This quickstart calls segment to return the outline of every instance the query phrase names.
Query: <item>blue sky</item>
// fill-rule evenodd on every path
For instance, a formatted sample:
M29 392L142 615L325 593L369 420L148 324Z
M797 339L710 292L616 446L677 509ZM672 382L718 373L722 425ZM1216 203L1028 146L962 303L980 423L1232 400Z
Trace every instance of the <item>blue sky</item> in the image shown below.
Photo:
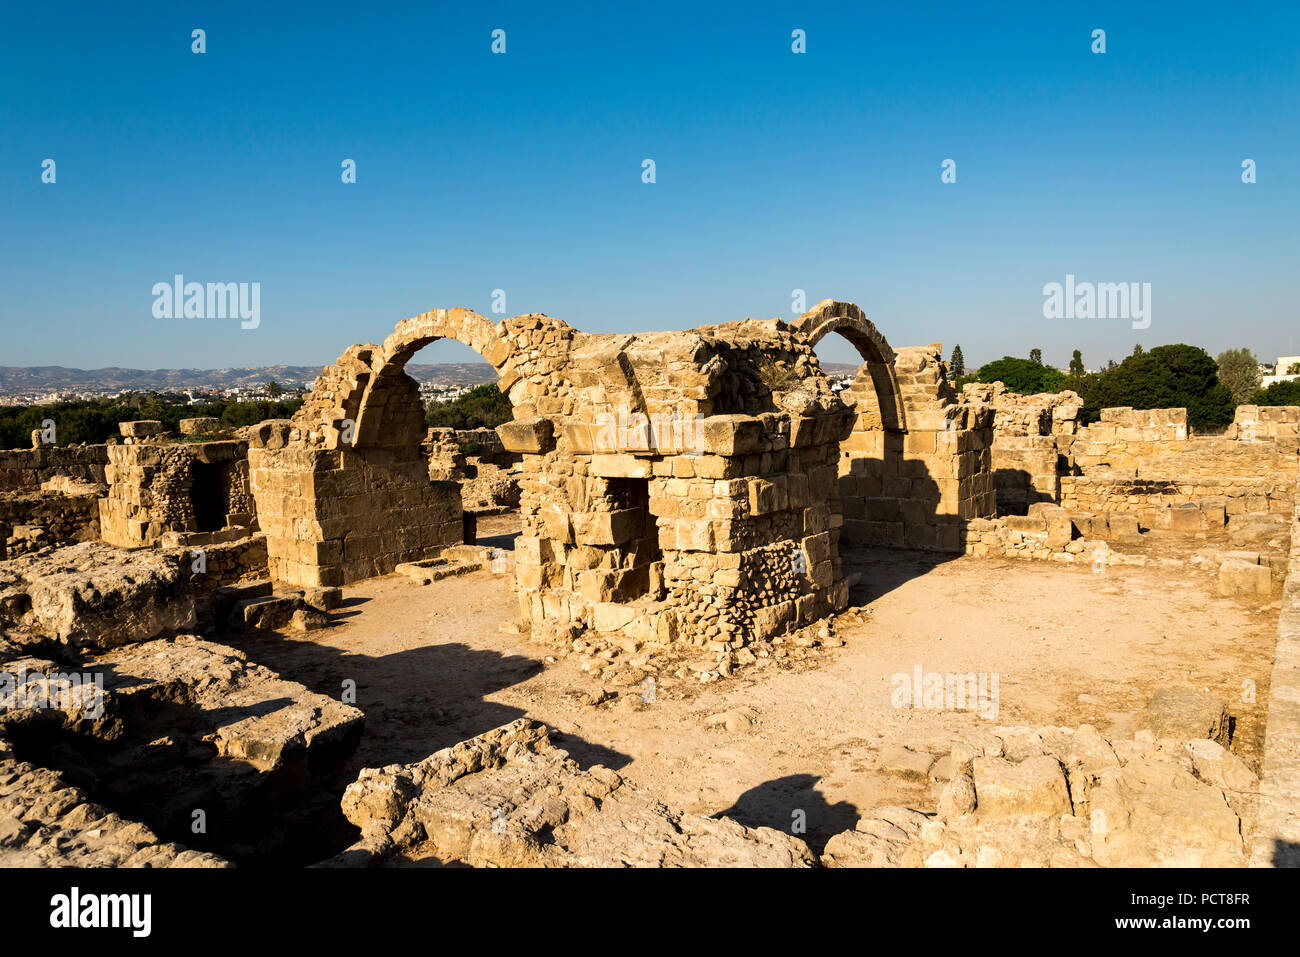
M1264 359L1300 351L1300 5L1149 4L825 5L747 3L743 5L315 4L295 12L254 3L93 5L7 5L0 34L0 365L199 367L328 363L353 341L381 341L398 320L436 306L466 305L490 316L492 290L505 289L507 313L546 312L591 333L672 329L742 318L792 317L792 290L858 302L894 345L961 343L969 364L1042 347L1046 361L1064 366L1076 346L1091 366L1153 344L1187 341L1216 352L1245 344ZM1070 274L1089 281L1152 283L1152 326L1140 332L1121 319L1044 319L1042 286ZM252 331L231 320L154 318L152 286L179 273L196 282L261 282L261 325ZM473 360L468 348L441 342L421 352L418 362ZM848 362L853 349L836 338L818 353ZM1256 160L1258 183L1241 183L1242 159ZM492 29L506 30L506 54L490 53ZM790 52L794 28L807 31L807 54ZM207 53L191 53L192 29L206 30ZM57 161L57 183L41 183L43 159ZM941 162L956 161L957 183L940 183ZM340 183L345 158L357 162L357 183ZM1095 28L1106 30L1106 53L1090 52ZM641 182L644 158L656 161L656 183Z

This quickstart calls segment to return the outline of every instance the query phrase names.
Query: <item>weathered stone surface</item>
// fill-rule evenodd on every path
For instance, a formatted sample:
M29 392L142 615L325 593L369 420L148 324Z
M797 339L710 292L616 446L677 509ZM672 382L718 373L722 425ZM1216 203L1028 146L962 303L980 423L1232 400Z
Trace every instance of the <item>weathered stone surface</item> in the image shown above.
M1168 783L1123 769L1104 774L1102 784L1092 790L1090 822L1092 857L1104 867L1160 866L1171 867L1235 867L1244 864L1244 850L1240 830L1240 821L1219 789L1197 785L1189 777L1175 776Z
M826 866L985 867L1042 866L1239 866L1244 860L1240 818L1228 798L1245 801L1254 794L1253 777L1239 760L1208 739L1182 742L1139 734L1135 739L1110 741L1086 724L1075 731L1062 728L994 728L987 743L954 745L950 758L957 773L940 794L937 816L894 807L876 808L859 820L854 830L831 837L821 859ZM1218 782L1232 785L1226 794Z
M420 763L365 770L343 795L345 816L362 830L362 840L351 855L330 863L373 863L376 852L395 858L467 863L475 866L594 867L631 866L741 866L784 867L813 865L815 859L803 841L768 828L750 829L728 819L707 818L668 809L606 767L581 768L549 741L547 728L525 718L433 754Z
M1052 818L1072 811L1065 777L1059 761L1052 757L1041 755L1016 763L995 757L981 757L974 760L974 786L980 818L1019 817Z
M1196 739L1207 738L1226 744L1228 732L1228 718L1226 702L1213 694L1190 688L1167 687L1158 689L1140 716L1139 726L1150 731L1158 738Z
M106 669L106 711L133 710L138 702L166 699L182 702L193 712L195 723L187 733L212 745L219 757L245 762L262 772L309 760L319 767L344 760L355 748L365 718L359 710L309 690L249 661L240 651L187 635L173 640L147 642L114 651L94 660L94 667Z
M105 649L183 630L195 624L195 607L186 572L178 562L154 554L130 552L95 543L84 543L37 557L31 556L0 563L0 623L22 628L35 635L80 649Z
M931 768L935 762L935 755L912 750L904 747L895 747L887 750L881 757L881 768L890 773L917 781L925 781Z
M149 828L91 801L81 789L65 784L57 773L4 755L4 741L0 738L0 867L194 867L199 868L228 867L228 862L213 854L187 850L181 845L161 841Z
M1249 562L1236 558L1232 558L1223 562L1219 568L1217 585L1219 594L1224 596L1247 595L1269 595L1272 587L1271 571L1269 566Z
M137 420L119 423L119 430L122 436L127 437L142 438L161 434L165 432L165 425L159 420Z

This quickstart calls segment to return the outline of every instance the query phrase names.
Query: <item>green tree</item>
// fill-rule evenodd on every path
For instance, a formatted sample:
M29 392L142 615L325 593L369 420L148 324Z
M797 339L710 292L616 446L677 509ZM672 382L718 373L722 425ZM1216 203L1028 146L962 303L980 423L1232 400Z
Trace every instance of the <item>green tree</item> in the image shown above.
M265 391L268 396L273 399L277 399L284 394L284 390L275 380L271 380L267 385Z
M440 403L431 400L426 404L425 421L429 427L458 429L493 428L513 418L509 397L494 384L486 384L477 387L448 403Z
M1247 404L1265 406L1300 406L1300 381L1294 380L1275 382L1251 395Z
M1030 350L1029 358L1031 362L1040 365L1042 364L1042 351L1038 347Z
M1080 349L1074 349L1068 368L1069 372L1072 376L1083 376L1086 372L1086 368L1082 359Z
M964 356L960 344L956 344L953 349L949 365L951 374L954 379L958 379L965 375Z
M1102 408L1124 406L1140 409L1187 407L1189 423L1196 427L1231 423L1236 404L1229 389L1218 381L1218 368L1213 358L1201 348L1185 344L1159 346L1145 352L1136 352L1113 369L1099 375L1083 397L1084 421L1095 421Z
M1219 381L1225 385L1232 394L1236 402L1240 403L1259 390L1261 377L1258 360L1248 348L1226 350L1217 357L1218 375Z
M1059 391L1066 379L1064 373L1028 359L1007 356L981 366L976 373L978 382L987 383L1001 381L1009 391L1022 394Z

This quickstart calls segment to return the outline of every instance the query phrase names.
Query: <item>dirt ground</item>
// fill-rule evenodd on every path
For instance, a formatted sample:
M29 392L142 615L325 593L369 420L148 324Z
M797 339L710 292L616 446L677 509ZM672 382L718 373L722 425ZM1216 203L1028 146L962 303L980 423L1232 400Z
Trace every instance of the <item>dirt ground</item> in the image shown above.
M807 816L806 838L815 850L874 806L895 802L932 810L937 785L911 784L878 768L882 751L899 744L943 754L962 733L978 725L1094 725L1104 733L1128 734L1153 690L1165 684L1205 688L1224 696L1235 720L1234 747L1258 772L1279 602L1217 597L1211 574L1169 556L1146 567L1113 566L1095 575L1090 566L975 558L940 559L922 554L845 548L846 567L863 576L851 594L857 612L838 618L834 633L846 643L799 662L740 669L729 679L708 684L662 672L651 697L629 687L597 706L590 703L601 682L551 650L500 629L514 621L517 602L506 577L483 572L422 586L397 575L349 586L335 626L308 634L239 640L249 657L321 693L339 697L345 678L356 681L358 707L366 712L366 732L355 760L357 768L410 761L524 715L561 731L558 741L581 764L604 763L673 806L789 830L798 810ZM893 706L894 676L919 668L925 672L997 675L997 714ZM480 520L479 542L508 545L516 519L509 515ZM740 731L705 724L709 716L745 706L757 714L757 723ZM1164 550L1171 555L1195 550L1184 542Z

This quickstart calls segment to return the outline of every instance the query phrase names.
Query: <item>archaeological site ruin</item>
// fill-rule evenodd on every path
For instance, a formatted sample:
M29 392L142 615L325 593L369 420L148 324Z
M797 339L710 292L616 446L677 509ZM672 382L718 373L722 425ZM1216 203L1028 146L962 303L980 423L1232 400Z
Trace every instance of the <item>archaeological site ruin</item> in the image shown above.
M542 313L493 320L467 309L436 309L401 322L381 344L352 344L324 371L295 415L234 430L211 418L124 422L114 441L0 451L0 862L8 866L391 866L416 862L492 866L1294 866L1300 862L1300 408L1240 406L1225 433L1197 434L1185 409L1106 408L1089 423L1074 392L1019 396L998 383L955 387L940 344L893 345L856 304L826 299L795 321L741 319L678 332L587 334ZM431 429L408 362L441 338L467 344L494 368L513 418L494 430ZM842 390L823 370L815 348L833 334L855 347L862 365Z

